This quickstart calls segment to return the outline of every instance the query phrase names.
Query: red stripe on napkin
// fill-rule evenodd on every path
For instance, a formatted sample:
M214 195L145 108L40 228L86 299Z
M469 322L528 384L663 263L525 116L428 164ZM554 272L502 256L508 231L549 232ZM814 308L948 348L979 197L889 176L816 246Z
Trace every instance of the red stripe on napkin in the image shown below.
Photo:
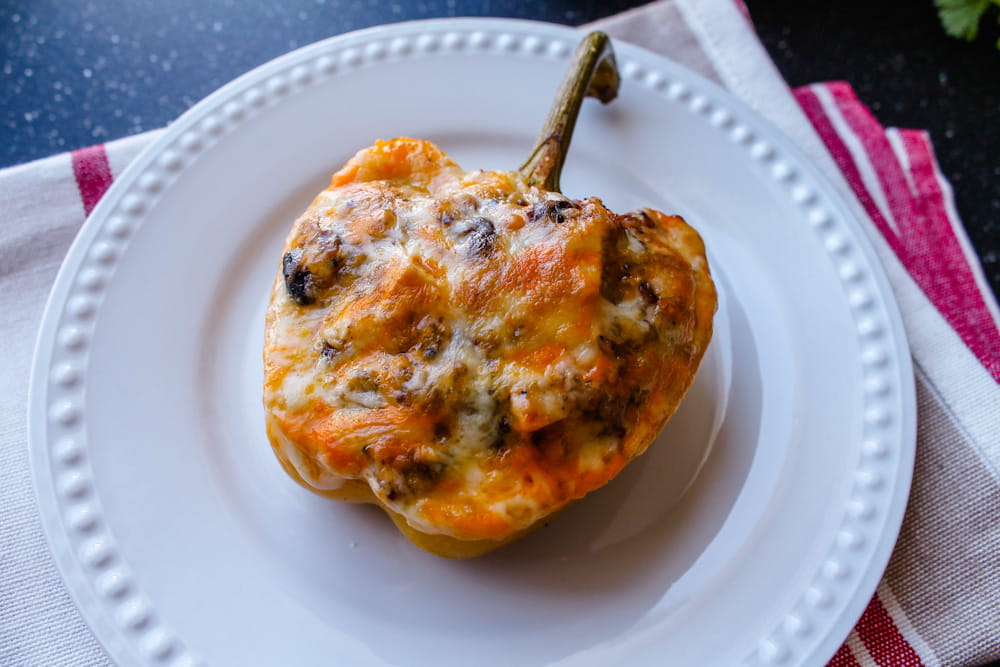
M855 628L855 629L868 651L879 667L923 667L923 662L898 628L877 594L875 594Z
M897 255L903 252L900 242L895 232L889 225L875 201L865 187L860 173L852 157L851 152L839 135L828 117L818 97L808 86L793 90L799 104L831 154L838 167L879 231Z
M858 99L847 83L834 82L798 88L794 92L797 100L875 225L913 279L994 379L1000 382L1000 328L986 301L989 292L984 279L971 267L978 267L978 261L970 249L963 246L964 232L950 204L950 190L937 168L929 140L923 132L898 131L903 145L903 156L894 150L885 130ZM886 212L877 204L876 195L881 195L889 208ZM865 163L874 177L865 178L860 163ZM845 131L851 135L850 145L841 135ZM818 91L827 93L827 103L819 96ZM842 118L839 129L832 115Z
M103 144L100 144L71 152L74 174L80 194L85 214L88 216L111 184L113 179L106 151Z
M909 169L922 209L926 233L925 254L921 259L934 259L940 270L934 278L927 276L925 291L963 340L995 379L1000 383L1000 329L983 296L986 291L985 278L975 273L971 267L979 267L978 261L971 248L963 244L964 232L950 202L950 189L937 166L929 138L925 132L909 130L899 132L909 160ZM949 189L946 199L945 188Z
M854 656L847 644L843 644L838 650L827 664L827 667L861 667L861 665Z
M903 240L907 239L907 234L917 231L914 227L918 222L906 177L901 166L898 162L882 126L868 110L857 98L848 84L841 82L822 84L831 94L837 106L853 133L860 141L875 171L879 186L889 205L889 211Z

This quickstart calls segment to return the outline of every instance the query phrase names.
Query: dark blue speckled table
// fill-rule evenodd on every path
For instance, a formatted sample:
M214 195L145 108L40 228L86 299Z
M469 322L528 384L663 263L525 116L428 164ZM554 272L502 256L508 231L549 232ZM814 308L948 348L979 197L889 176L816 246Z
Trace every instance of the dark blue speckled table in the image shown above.
M640 0L551 0L432 0L385 2L374 0L286 0L280 3L257 0L145 0L62 3L55 0L4 0L0 5L0 167L15 164L163 126L223 83L282 53L329 36L382 23L445 16L501 16L580 24L644 3ZM1000 292L1000 54L995 47L997 28L989 25L979 42L970 45L944 36L930 0L878 0L825 3L821 8L790 0L747 0L766 47L791 85L834 79L848 80L884 124L930 130L943 169L955 188L959 210L994 291Z

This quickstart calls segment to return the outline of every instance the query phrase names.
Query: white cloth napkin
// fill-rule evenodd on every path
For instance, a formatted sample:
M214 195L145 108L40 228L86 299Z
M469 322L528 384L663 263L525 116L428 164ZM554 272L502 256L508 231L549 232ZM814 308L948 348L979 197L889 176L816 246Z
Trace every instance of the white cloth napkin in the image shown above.
M61 261L86 216L70 154L63 154L0 172L0 304L4 367L0 382L0 664L24 666L95 665L108 664L104 652L81 619L60 580L39 524L30 474L26 435L27 387L35 337L47 296ZM112 173L118 174L152 138L152 133L117 142L108 149Z
M919 407L918 450L913 488L900 540L876 596L830 665L977 665L1000 657L1000 526L1000 342L998 309L958 220L948 184L937 169L926 133L882 128L845 83L827 83L789 90L759 43L745 8L735 0L663 0L596 23L613 36L661 53L719 83L769 118L806 152L855 209L884 264L903 313L915 367ZM6 364L0 388L0 665L100 665L109 662L64 591L39 525L30 476L25 425L27 386L32 350L45 299L70 242L103 190L157 134L150 133L0 171L0 310Z

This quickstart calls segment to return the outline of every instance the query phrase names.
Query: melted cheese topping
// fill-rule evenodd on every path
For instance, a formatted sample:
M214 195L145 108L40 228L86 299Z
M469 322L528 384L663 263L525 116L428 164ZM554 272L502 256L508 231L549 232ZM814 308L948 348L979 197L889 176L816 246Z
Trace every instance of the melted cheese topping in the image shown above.
M296 222L286 242L267 317L264 400L274 452L294 477L319 493L335 489L345 480L367 483L375 499L417 531L468 540L500 540L521 531L610 480L651 442L685 394L710 338L715 294L700 238L682 219L649 210L616 216L597 199L574 200L527 185L516 172L464 171L430 142L398 138L361 151L344 166Z

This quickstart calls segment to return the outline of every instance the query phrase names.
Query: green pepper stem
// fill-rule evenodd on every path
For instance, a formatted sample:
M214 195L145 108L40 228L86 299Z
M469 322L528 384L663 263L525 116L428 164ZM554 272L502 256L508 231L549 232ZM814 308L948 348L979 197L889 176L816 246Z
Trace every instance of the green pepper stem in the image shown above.
M570 66L558 92L535 146L526 162L520 167L519 172L529 185L537 186L544 190L558 192L560 188L560 176L584 97L595 97L605 104L613 100L617 95L620 79L610 39L604 32L595 31L586 35L577 48Z

